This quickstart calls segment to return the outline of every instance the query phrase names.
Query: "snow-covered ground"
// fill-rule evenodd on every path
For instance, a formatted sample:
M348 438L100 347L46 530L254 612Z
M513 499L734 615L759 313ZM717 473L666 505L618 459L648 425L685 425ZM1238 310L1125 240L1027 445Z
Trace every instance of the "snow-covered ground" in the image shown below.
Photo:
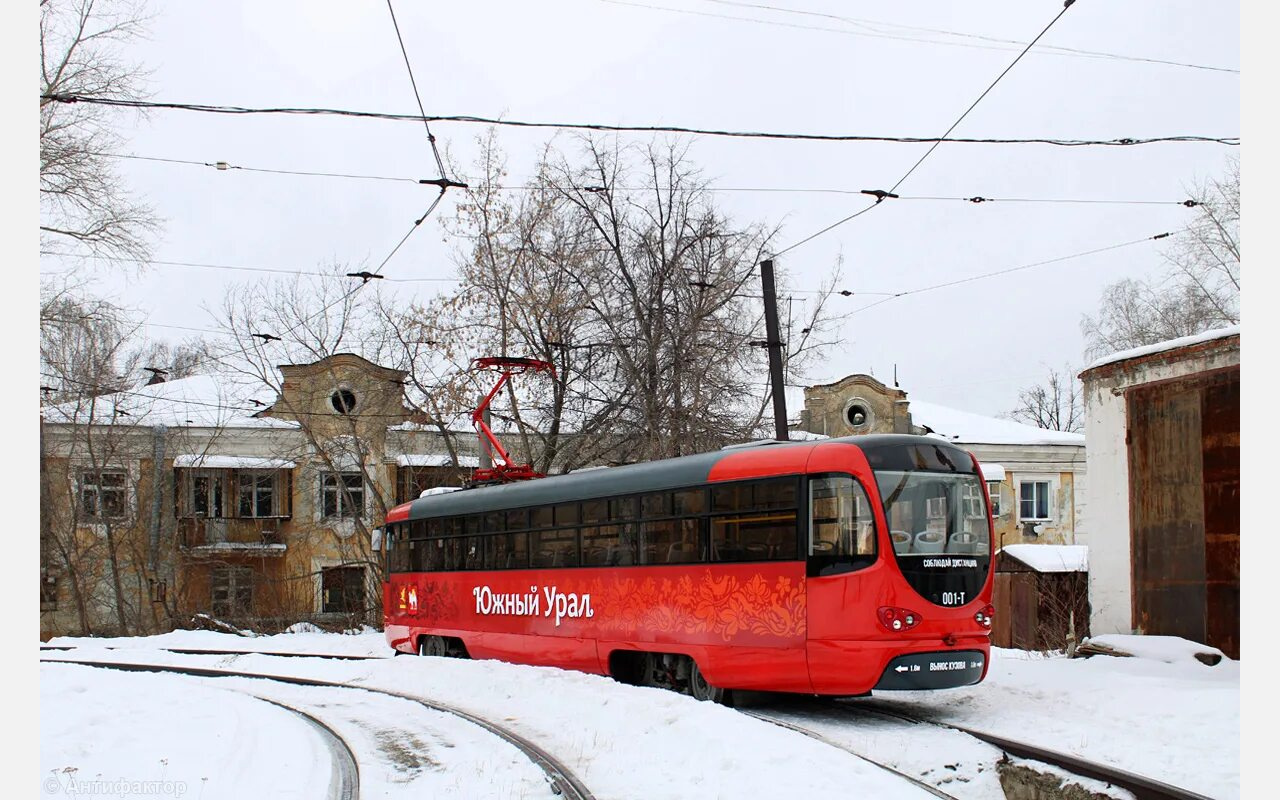
M1211 668L1194 659L1192 650L1213 651L1162 637L1107 636L1096 640L1143 654L1128 658L1097 656L1086 659L1047 658L1037 653L995 649L987 680L978 686L942 692L876 693L876 698L899 706L913 714L1081 756L1218 798L1240 797L1240 663L1226 659Z
M178 632L149 638L54 640L50 644L80 646L76 653L45 651L41 657L170 663L309 677L405 692L447 703L510 726L560 758L601 798L772 797L925 797L921 790L853 756L734 711L661 690L624 686L599 676L501 663L407 657L362 661L281 658L273 655L197 656L168 653L158 647L388 655L380 633L369 631L356 635L296 633L250 638L206 632ZM188 781L189 797L316 797L292 786L328 780L323 741L299 719L244 693L251 692L308 711L338 731L357 753L366 797L395 796L411 786L422 797L446 788L451 796L543 797L546 789L535 771L506 745L459 720L434 717L417 706L348 690L303 689L259 681L129 673L45 663L41 683L41 778L154 780L163 774ZM912 713L1082 755L1218 798L1239 797L1239 664L1228 660L1209 668L1174 648L1158 647L1141 657L1048 658L1019 651L994 650L988 681L967 689L924 693L876 693L876 700L909 707ZM899 769L940 774L961 759L975 764L987 757L953 734L886 733L881 722L852 720L834 733L863 743L873 758L897 750ZM984 773L964 795L1001 797L992 775ZM302 760L314 774L304 775L292 766Z
M368 627L357 633L340 634L330 633L307 623L299 623L283 634L242 636L205 630L179 630L148 637L99 638L95 637L54 637L44 644L59 647L107 647L133 650L167 648L242 651L250 650L267 653L307 653L329 655L370 656L389 658L394 655L381 632Z

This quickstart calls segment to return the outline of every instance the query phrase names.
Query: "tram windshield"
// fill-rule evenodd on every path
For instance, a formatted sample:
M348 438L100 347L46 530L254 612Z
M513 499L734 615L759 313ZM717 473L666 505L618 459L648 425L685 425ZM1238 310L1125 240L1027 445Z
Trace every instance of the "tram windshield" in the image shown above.
M879 471L876 475L895 553L899 555L925 556L943 553L958 554L987 554L989 547L989 527L987 510L980 479L977 475L928 472Z
M927 600L942 606L962 606L976 598L985 582L990 565L990 523L980 475L949 472L877 470L876 475L896 561L908 583Z

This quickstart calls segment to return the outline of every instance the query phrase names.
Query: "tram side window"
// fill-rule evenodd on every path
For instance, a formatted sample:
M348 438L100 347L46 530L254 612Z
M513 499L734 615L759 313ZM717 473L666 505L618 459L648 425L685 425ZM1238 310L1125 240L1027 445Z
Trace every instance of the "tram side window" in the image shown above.
M795 559L797 511L791 510L769 510L716 517L711 519L711 537L712 561L755 561Z
M699 536L700 519L673 520L645 521L641 523L642 544L641 555L641 563L650 564L667 564L700 562L702 558Z
M470 536L462 539L463 555L463 561L462 570L480 570L485 568L483 556L485 537L481 536Z
M398 537L401 533L398 525L388 525L384 540L384 549L386 568L389 573L400 572L404 571L402 567L399 549L403 549L403 545L398 544Z
M443 559L441 569L445 571L454 571L462 569L463 561L463 537L456 537L443 540L444 544L444 548Z
M568 503L558 505L554 507L554 524L561 527L579 524L580 518L579 507L577 503Z
M658 492L645 495L641 498L641 516L648 519L668 517L672 516L672 492Z
M702 488L677 491L673 493L673 509L676 516L698 515L707 512L707 490Z
M837 475L810 479L810 516L808 554L810 575L827 575L856 570L874 563L876 552L875 526L873 513L867 494L861 485L850 476Z
M489 549L486 555L487 568L500 570L511 569L522 569L528 567L528 549L527 545L529 533L511 533L488 537L486 545Z
M531 567L564 567L579 566L577 530L570 528L545 531L537 531L530 533Z
M582 565L587 566L602 566L607 564L607 550L612 543L610 539L616 542L616 530L611 526L588 526L580 529L582 544Z
M773 480L753 481L711 486L711 509L713 513L732 512L750 509L784 509L796 507L796 478L782 478Z
M405 526L397 525L393 536L391 554L392 572L411 572L413 568L410 546L411 542L405 537L407 530Z
M636 523L623 523L625 524L603 526L582 529L582 558L584 566L627 566L637 562Z
M780 509L795 508L797 504L797 480L793 478L783 478L775 480L761 481L752 484L752 502L754 508L763 509Z
M585 500L581 505L581 523L602 523L608 521L608 500Z
M440 571L444 569L445 540L439 539L434 539L423 542L424 548L422 569L425 571Z
M530 518L529 527L534 528L550 528L553 524L553 508L549 506L542 506L530 510Z

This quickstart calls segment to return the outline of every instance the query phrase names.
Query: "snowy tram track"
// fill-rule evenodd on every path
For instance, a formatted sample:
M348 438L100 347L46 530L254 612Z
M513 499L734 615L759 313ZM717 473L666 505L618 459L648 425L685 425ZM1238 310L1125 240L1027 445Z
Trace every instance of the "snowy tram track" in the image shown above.
M868 714L901 721L910 725L924 725L965 735L996 748L1010 756L1050 765L1073 775L1118 787L1130 793L1137 800L1213 800L1207 796L1112 766L1089 761L1076 756L933 719L918 717L867 700L822 700L817 702L823 710L835 711L842 716L864 718Z
M336 730L312 714L279 701L255 695L260 700L285 710L299 717L316 731L325 743L333 762L334 768L329 790L329 800L360 800L360 782L359 767L355 754L349 745Z
M819 732L787 720L772 716L767 713L745 709L740 709L744 714L803 735L844 751L895 775L944 800L962 800L955 796L946 793L936 787L921 780L888 764L871 758L854 748L840 743Z
M261 680L294 686L365 692L414 704L432 711L452 715L484 730L516 748L541 771L551 792L568 800L596 800L595 796L569 768L542 748L509 728L485 718L451 706L411 695L393 691L300 677L188 666L145 663L82 660L70 658L41 658L41 663L68 664L130 672L146 672L169 673L210 678ZM217 651L218 655L232 655L225 651ZM269 699L255 694L260 699Z

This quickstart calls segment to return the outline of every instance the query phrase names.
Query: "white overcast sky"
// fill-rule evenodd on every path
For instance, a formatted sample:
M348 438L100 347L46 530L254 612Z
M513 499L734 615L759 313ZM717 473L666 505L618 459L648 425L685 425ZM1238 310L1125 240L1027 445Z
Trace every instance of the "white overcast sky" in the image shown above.
M542 2L395 3L427 114L467 114L515 119L803 132L939 136L1014 58L1018 48L888 26L919 26L1027 42L1059 12L1062 0L892 3L772 0L776 7L880 21L874 26L702 0L643 0L649 4L698 14L596 0ZM990 415L1010 410L1020 389L1054 367L1082 365L1081 314L1095 310L1105 284L1162 268L1157 242L894 300L850 317L829 357L807 377L816 383L867 370L887 381L895 366L908 396ZM156 3L149 37L128 52L150 71L153 100L231 105L324 107L414 113L416 105L385 2L293 2ZM426 207L435 190L413 184L274 175L122 160L121 175L164 219L154 250L156 259L310 270L330 261L375 267ZM845 287L857 293L902 291L1174 231L1193 215L1179 205L1033 204L893 200L783 256L795 289L812 289L843 255ZM1240 74L1132 61L1052 55L1032 50L956 130L954 136L1089 138L1240 134ZM1214 144L1162 144L1112 149L944 143L899 189L904 196L966 196L1180 201L1191 183L1220 173L1235 149ZM437 177L419 124L319 117L228 117L177 111L118 115L128 154L276 169ZM1183 0L1079 0L1040 43L1238 70L1240 21L1236 4ZM928 145L759 141L697 137L689 155L719 187L887 189L921 156ZM159 326L206 327L227 286L253 274L164 266L135 270L98 266L98 290L146 313L153 338L182 339L188 332ZM780 247L800 239L866 205L859 195L724 191L718 199L735 220L781 223ZM453 194L386 267L388 277L448 278L455 270L439 224L462 195ZM532 155L553 133L502 128L513 184L530 171ZM483 126L437 122L433 131L457 160L469 163ZM383 289L432 293L448 284L387 284ZM856 296L835 301L850 310L881 298ZM42 259L43 270L65 269L56 259ZM913 41L855 34L886 33Z

